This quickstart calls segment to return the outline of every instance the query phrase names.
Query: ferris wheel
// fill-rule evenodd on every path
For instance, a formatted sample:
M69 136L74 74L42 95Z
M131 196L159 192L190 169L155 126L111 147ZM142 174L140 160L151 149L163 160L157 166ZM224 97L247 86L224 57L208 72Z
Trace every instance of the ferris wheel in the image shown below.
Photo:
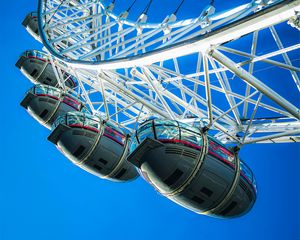
M100 1L40 1L38 17L41 31L40 36L47 50L57 59L66 63L66 68L75 74L80 82L81 91L93 112L101 111L107 119L111 119L121 126L130 129L151 116L156 116L204 125L216 131L216 137L223 142L235 142L239 144L258 142L288 142L299 141L299 96L300 84L297 63L293 65L288 53L296 53L299 46L298 37L288 38L288 43L283 42L282 38L286 31L297 33L299 26L299 1L255 1L218 13L215 9L213 1L196 18L180 20L176 20L176 14L183 2L182 0L177 9L160 23L148 23L147 19L152 0L147 4L136 21L129 20L128 15L135 6L136 0L123 12L118 15L113 14L115 0L106 6ZM282 94L272 87L275 83L293 89ZM282 76L272 76L276 68L282 72ZM101 93L102 98L93 98L94 93Z
M233 216L249 210L255 201L256 193L255 179L250 169L222 144L240 147L252 143L267 143L300 142L300 101L299 58L300 0L254 0L242 5L219 11L216 2L211 0L198 16L185 19L177 18L181 9L189 0L179 1L172 11L160 21L150 22L154 0L139 4L136 0L129 2L125 9L117 14L118 1L80 0L39 0L38 12L29 14L23 22L30 34L44 45L44 52L26 51L16 64L31 81L37 85L29 91L21 104L39 121L46 127L55 129L49 137L71 161L96 175L114 180L131 180L138 175L132 166L140 168L139 173L160 192L172 200L194 211L220 216ZM206 206L206 201L198 196L188 196L187 191L194 183L209 154L235 166L230 179L230 186L218 201ZM164 184L151 175L152 168L160 168L161 162L147 167L137 160L148 161L144 153L175 142L177 132L182 144L197 151L188 155L196 161L188 174L182 168L163 172ZM97 154L104 151L102 135L117 142L113 148L119 148L115 154L116 161L112 170L102 174L103 167L94 163ZM75 144L77 137L61 137L71 127L85 125L85 129L97 133L86 146L82 138ZM247 201L240 203L234 197L239 190L239 186L247 192ZM215 194L207 186L200 189L207 199ZM41 108L37 103L46 95L52 98ZM164 152L157 151L154 155L159 158L158 154L175 154L175 149ZM243 175L248 181L242 186L239 180ZM135 21L130 18L132 11L137 17ZM183 180L178 182L185 174L189 175ZM106 160L101 158L102 164L107 164ZM188 150L180 149L182 155ZM128 159L133 165L125 159L131 151ZM155 139L149 141L149 135Z

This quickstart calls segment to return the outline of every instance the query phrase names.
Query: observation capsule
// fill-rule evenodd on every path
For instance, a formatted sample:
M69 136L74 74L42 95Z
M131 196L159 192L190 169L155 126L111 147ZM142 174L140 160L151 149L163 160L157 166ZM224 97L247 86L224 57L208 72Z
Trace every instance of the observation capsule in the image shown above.
M29 34L37 40L37 41L42 42L40 38L38 26L38 21L37 12L32 12L28 14L23 21L22 24L26 29ZM73 45L69 42L70 39L64 39L60 41L60 44L63 44L69 46ZM78 6L78 0L73 0L75 1L70 1L69 4L70 6L75 7L77 4ZM89 10L84 9L83 12L82 17L87 17L89 14ZM54 29L54 30L50 33L58 36L61 34ZM60 48L60 46L56 44L53 44L58 48Z
M88 110L82 102L71 94L66 93L62 90L51 86L45 85L36 85L27 92L25 97L20 104L29 112L29 114L44 126L50 129L52 124L59 115L64 114L68 112L75 111L80 111L89 112Z
M46 54L40 51L34 50L26 50L20 57L16 64L16 65L21 71L32 83L36 84L38 83L56 87L58 86L58 82L56 77L50 60ZM77 85L77 79L72 76L66 72L62 72L63 76L63 80L68 88L75 88Z
M157 119L147 121L141 124L133 137L128 161L137 166L140 170L140 174L159 192L171 200L188 209L197 213L226 218L236 217L247 213L252 207L256 199L256 192L257 194L255 179L252 172L246 164L238 159L238 156L224 146L212 137L202 132L198 129L182 123L172 120L164 120Z
M37 14L36 12L32 12L28 14L23 21L22 24L24 26L31 36L38 40L39 38L39 32L38 27Z
M96 176L114 181L125 181L132 180L138 177L138 173L135 167L130 163L126 159L129 151L128 146L129 141L124 132L108 122L102 121L99 117L79 112L70 112L59 117L53 124L53 130L48 139L49 141L53 142L62 153L76 165Z

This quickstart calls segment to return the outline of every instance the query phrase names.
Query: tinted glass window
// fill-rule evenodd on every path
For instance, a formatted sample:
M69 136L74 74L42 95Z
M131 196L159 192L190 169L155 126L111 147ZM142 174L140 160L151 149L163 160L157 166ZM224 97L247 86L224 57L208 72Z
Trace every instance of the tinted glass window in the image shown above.
M156 125L155 128L157 139L179 139L179 131L178 127L174 126L158 125Z
M65 124L65 115L63 116L59 116L55 121L52 126L52 130L57 127L60 123L63 124Z
M58 89L54 88L47 87L46 90L49 95L58 97L62 94L61 93Z
M138 144L137 140L135 136L135 135L131 138L130 151L131 152L132 152L137 148Z
M251 171L246 164L244 164L241 160L240 163L240 168L242 171L246 176L251 183L252 181L252 173Z
M36 87L35 89L35 93L38 94L46 94L47 92L45 88L40 87Z
M67 115L67 123L68 125L72 125L82 123L83 119L84 121L83 117L78 116L74 115Z
M85 125L90 127L99 129L100 127L100 126L99 122L96 121L92 119L88 118L86 118L85 121Z
M125 137L124 135L120 133L108 126L106 126L105 129L105 135L110 137L119 142L120 143L124 143L125 141Z
M181 129L181 140L182 140L192 143L196 145L201 145L202 140L201 136L193 132L189 131L186 129Z
M144 124L140 129L139 127L137 135L140 142L141 142L147 137L152 138L153 140L154 136L154 135L152 127L152 122L148 122L150 123Z
M228 150L228 149L216 142L211 139L209 141L209 151L211 151L215 154L222 159L223 159L232 163L233 165L234 163L234 154Z
M174 120L167 120L155 119L154 122L155 125L162 125L175 126L177 127L178 126L178 122Z
M90 114L90 112L87 107L83 106L83 109L82 107L81 112L88 114Z
M80 110L81 103L72 98L65 96L63 100L63 102L73 107L78 110Z

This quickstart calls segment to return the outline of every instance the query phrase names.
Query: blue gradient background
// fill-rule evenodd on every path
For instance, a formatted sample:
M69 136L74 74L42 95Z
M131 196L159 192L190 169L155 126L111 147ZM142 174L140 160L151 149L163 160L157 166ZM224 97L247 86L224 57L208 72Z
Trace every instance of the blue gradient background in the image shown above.
M2 55L0 67L1 73L1 97L2 109L1 113L0 164L0 240L16 240L27 239L34 240L61 239L66 240L99 239L215 239L278 239L293 240L300 239L299 183L300 159L299 144L257 145L247 146L241 150L241 156L254 171L258 185L258 199L252 210L247 215L237 219L223 220L198 215L178 206L155 192L142 178L130 183L121 184L113 183L99 179L79 169L66 160L46 138L49 132L30 117L19 105L24 93L31 85L14 65L21 53L27 49L41 49L41 45L35 41L20 24L27 13L36 9L37 1L19 0L17 1L3 1L1 5L1 21L2 25L0 36ZM183 16L195 16L195 12L199 13L207 1L200 1L199 6L194 6L179 13ZM175 1L155 1L163 3L164 7L156 5L151 13L159 15L167 6L176 6ZM247 1L225 1L228 7ZM225 3L217 0L216 5L224 8Z

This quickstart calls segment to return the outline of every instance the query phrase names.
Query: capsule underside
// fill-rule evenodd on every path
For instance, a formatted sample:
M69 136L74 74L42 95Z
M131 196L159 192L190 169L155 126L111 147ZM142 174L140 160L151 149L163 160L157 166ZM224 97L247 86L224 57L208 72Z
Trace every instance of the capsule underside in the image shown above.
M235 170L212 155L206 154L200 167L197 165L200 155L200 151L182 145L167 143L157 143L157 141L150 139L146 139L129 158L132 163L138 163L144 178L160 192L171 200L195 212L226 218L239 216L248 212L252 207L256 198L256 194L250 183L241 175L237 186L231 197L220 207L211 212L226 196L232 185L235 174ZM133 158L135 153L138 159Z
M53 133L59 136L55 141L58 147L62 153L74 163L85 170L101 178L106 178L115 181L126 181L135 179L138 175L137 171L134 166L125 159L124 158L120 164L120 160L124 150L124 146L110 138L102 134L83 128L77 128L67 127L63 132L55 133L56 128Z

